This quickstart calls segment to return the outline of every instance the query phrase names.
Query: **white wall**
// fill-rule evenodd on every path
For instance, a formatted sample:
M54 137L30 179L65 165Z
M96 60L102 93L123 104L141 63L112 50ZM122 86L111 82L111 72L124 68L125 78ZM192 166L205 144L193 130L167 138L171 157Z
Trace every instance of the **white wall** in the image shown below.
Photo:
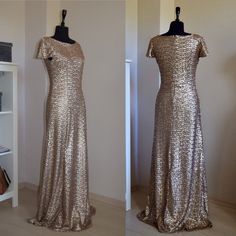
M0 41L5 42L12 42L13 46L12 50L13 62L19 65L18 70L18 107L19 115L18 119L19 131L18 138L19 136L19 181L24 181L25 175L25 168L24 164L25 152L25 129L26 125L25 120L25 1L0 1Z
M175 17L175 6L181 6L181 18L185 23L185 29L187 32L198 33L205 37L210 53L209 57L200 60L197 72L197 82L199 94L201 102L201 106L204 140L206 156L209 194L211 198L231 203L236 204L236 189L233 181L236 176L236 147L235 143L236 137L236 95L235 91L236 85L236 69L235 65L236 57L236 46L235 48L236 31L232 30L236 22L236 18L235 14L236 2L232 0L221 1L219 0L201 1L187 0L164 0L156 1L150 0L146 1L138 0L138 94L139 124L139 147L138 151L139 173L140 178L137 184L143 186L147 186L149 182L151 153L153 136L155 99L158 88L158 69L155 60L145 58L146 49L150 38L157 34L165 32L169 29L169 24Z
M155 103L156 97L158 91L159 77L158 67L154 59L146 58L146 53L149 42L150 39L159 33L160 27L160 0L150 0L146 1L140 0L138 2L138 117L139 121L138 130L138 144L139 176L139 185L145 185L149 182L149 178L151 159L152 144L153 140L154 120Z
M20 124L19 137L19 166L20 182L26 182L38 185L45 120L45 106L48 84L47 72L41 60L34 58L38 45L39 40L46 35L50 36L54 33L55 25L60 23L61 8L67 9L66 25L70 27L70 35L81 44L86 58L83 79L83 88L87 107L88 141L90 188L90 192L115 199L124 201L125 171L125 141L124 137L125 85L125 1L42 1L33 0L29 1L0 1L0 23L1 41L9 41L14 43L13 50L13 61L19 64L19 120Z
M236 0L211 0L207 1L201 0L176 0L176 5L182 7L181 18L185 23L186 31L197 33L204 36L208 46L210 53L209 57L201 61L198 68L198 74L197 82L201 105L203 127L207 164L208 187L210 196L220 200L236 204L236 190L234 181L236 177L236 107L236 48L235 44L236 40L236 32L234 28L236 24L236 17L235 13L236 5Z
M61 21L61 2L60 0L54 1L49 0L47 1L46 2L47 6L46 7L47 16L46 17L46 34L49 35L54 35L55 30L55 26L59 24Z
M133 72L131 70L132 84L131 96L132 102L132 145L132 186L147 185L149 180L152 146L154 125L154 113L156 96L159 88L159 73L158 66L154 59L150 59L145 56L149 41L153 36L166 32L169 28L169 22L174 19L174 7L175 5L173 0L162 0L156 1L150 0L146 1L130 0L126 2L126 56L133 61L131 65ZM138 122L137 131L135 128L134 123ZM136 139L139 139L136 145ZM138 40L138 46L136 43Z
M90 192L115 199L124 201L124 186L125 180L124 172L125 166L124 151L124 92L125 32L124 14L125 14L124 2L90 1L60 1L62 2L28 1L26 7L26 28L27 48L26 52L27 68L27 157L26 163L27 167L26 181L34 184L38 184L39 173L44 129L44 109L47 92L47 86L48 80L46 71L41 60L32 58L37 47L38 41L45 35L53 35L56 25L60 24L59 15L55 12L59 9L67 9L66 25L69 26L71 38L75 39L81 44L86 58L83 79L83 88L86 102L87 112L89 168Z
M176 18L175 13L175 1L173 0L160 0L160 34L162 34L168 31L170 24L170 22L174 20Z
M42 1L33 0L29 1L26 1L26 8L25 13L26 17L25 22L26 27L25 36L25 57L26 65L25 69L26 81L25 89L26 105L26 112L25 117L27 126L26 127L26 144L25 148L26 152L25 159L25 177L24 182L31 183L37 185L39 181L40 166L41 160L43 136L45 133L45 116L46 100L48 89L48 78L45 67L41 60L35 58L36 53L40 39L46 35L52 35L55 29L55 25L59 23L60 17L60 1Z
M132 60L131 65L130 75L131 79L131 129L131 164L132 168L131 169L131 174L132 186L136 186L139 181L138 168L138 89L137 70L138 58L137 60L138 48L138 0L127 0L126 3L126 36L125 34L126 40L126 59Z
M26 152L25 161L25 182L33 183L38 185L39 179L40 164L41 162L42 145L44 130L44 118L45 114L44 112L46 88L46 82L45 69L43 65L41 60L35 58L38 43L41 38L45 35L46 31L46 21L47 17L46 12L46 8L47 6L45 1L27 1L26 4L26 43L25 41L26 48L25 52L26 64L25 72L26 76L25 94L26 98L26 115L26 144L25 148Z
M125 31L125 1L61 1L61 7L68 10L66 23L70 28L70 34L72 38L78 41L81 45L85 55L85 63L83 79L83 87L87 110L88 136L88 147L90 191L97 194L124 201L125 173L125 141L124 137L125 97Z

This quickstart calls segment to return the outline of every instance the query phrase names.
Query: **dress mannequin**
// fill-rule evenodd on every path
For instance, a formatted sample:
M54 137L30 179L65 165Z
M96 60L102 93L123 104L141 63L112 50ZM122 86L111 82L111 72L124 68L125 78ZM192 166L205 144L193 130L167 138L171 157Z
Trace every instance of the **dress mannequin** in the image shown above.
M137 215L138 219L145 223L156 227L159 232L168 233L173 233L179 231L190 231L213 227L209 218L207 188L202 128L201 124L200 103L196 87L196 70L200 57L206 57L208 53L207 47L203 37L197 34L191 34L184 32L184 24L179 20L180 8L176 7L176 20L172 22L168 32L162 35L157 35L150 40L147 52L147 57L155 58L159 68L161 80L161 84L156 98L152 154L151 158L150 179L146 207Z
M85 57L81 47L79 43L69 38L68 29L65 25L64 21L66 14L66 10L62 10L62 22L60 26L57 26L54 36L50 37L46 36L41 39L36 57L44 60L49 78L48 96L45 105L45 132L42 151L41 162L41 168L39 182L37 202L37 211L34 217L28 220L28 222L37 226L43 226L56 231L79 231L84 230L91 226L92 218L96 210L90 203L89 194L88 171L87 130L85 101L82 89L82 76Z
M61 25L56 26L55 33L52 37L51 35L51 37L59 41L72 44L75 43L75 40L71 39L69 36L69 31L68 27L65 26L65 19L67 12L64 8L62 11L62 20Z
M170 26L169 31L161 35L165 36L178 35L184 35L182 36L188 35L192 35L189 33L184 32L184 23L179 20L180 11L180 7L176 7L176 20L171 22Z

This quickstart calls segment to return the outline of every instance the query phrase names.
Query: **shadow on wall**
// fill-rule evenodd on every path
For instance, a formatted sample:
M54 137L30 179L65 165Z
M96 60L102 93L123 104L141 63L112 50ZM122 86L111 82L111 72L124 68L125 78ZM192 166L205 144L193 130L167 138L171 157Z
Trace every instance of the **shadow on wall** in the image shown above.
M232 104L232 108L230 112L224 115L225 119L220 122L222 122L221 127L221 136L219 140L220 151L219 155L218 172L217 179L216 184L217 182L217 189L218 195L221 199L221 196L225 197L228 196L226 200L231 203L236 204L236 190L235 186L236 176L236 94L236 55L232 56L234 57L229 58L223 66L222 72L226 75L228 79L227 84L231 91L229 97L231 94ZM225 79L225 77L222 78Z

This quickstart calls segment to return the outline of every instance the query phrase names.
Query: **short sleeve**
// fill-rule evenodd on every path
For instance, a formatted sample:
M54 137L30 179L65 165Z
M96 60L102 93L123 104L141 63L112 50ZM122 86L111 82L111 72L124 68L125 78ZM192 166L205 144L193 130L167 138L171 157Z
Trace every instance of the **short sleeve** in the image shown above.
M37 50L36 58L42 59L46 59L52 56L51 53L52 55L52 51L50 45L49 46L48 42L46 42L45 38L42 38L39 43L38 52Z
M152 58L155 57L154 47L152 38L149 43L147 52L146 53L146 57Z
M201 37L200 40L199 57L205 57L209 54L207 46L204 39Z

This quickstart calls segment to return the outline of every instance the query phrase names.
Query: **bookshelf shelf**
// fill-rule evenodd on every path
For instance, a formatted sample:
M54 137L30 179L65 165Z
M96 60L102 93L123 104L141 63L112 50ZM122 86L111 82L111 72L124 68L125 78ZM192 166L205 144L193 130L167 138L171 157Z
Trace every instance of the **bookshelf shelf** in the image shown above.
M13 112L11 111L1 111L0 114L0 116L3 115L13 114Z
M8 199L12 199L12 207L18 207L18 157L17 122L17 65L12 63L0 62L0 91L2 95L1 98L0 124L0 146L8 147L10 151L0 153L0 166L6 170L11 180L11 183L6 192L2 195L0 195L0 202Z
M6 152L0 153L0 156L4 156L14 153L11 151Z

